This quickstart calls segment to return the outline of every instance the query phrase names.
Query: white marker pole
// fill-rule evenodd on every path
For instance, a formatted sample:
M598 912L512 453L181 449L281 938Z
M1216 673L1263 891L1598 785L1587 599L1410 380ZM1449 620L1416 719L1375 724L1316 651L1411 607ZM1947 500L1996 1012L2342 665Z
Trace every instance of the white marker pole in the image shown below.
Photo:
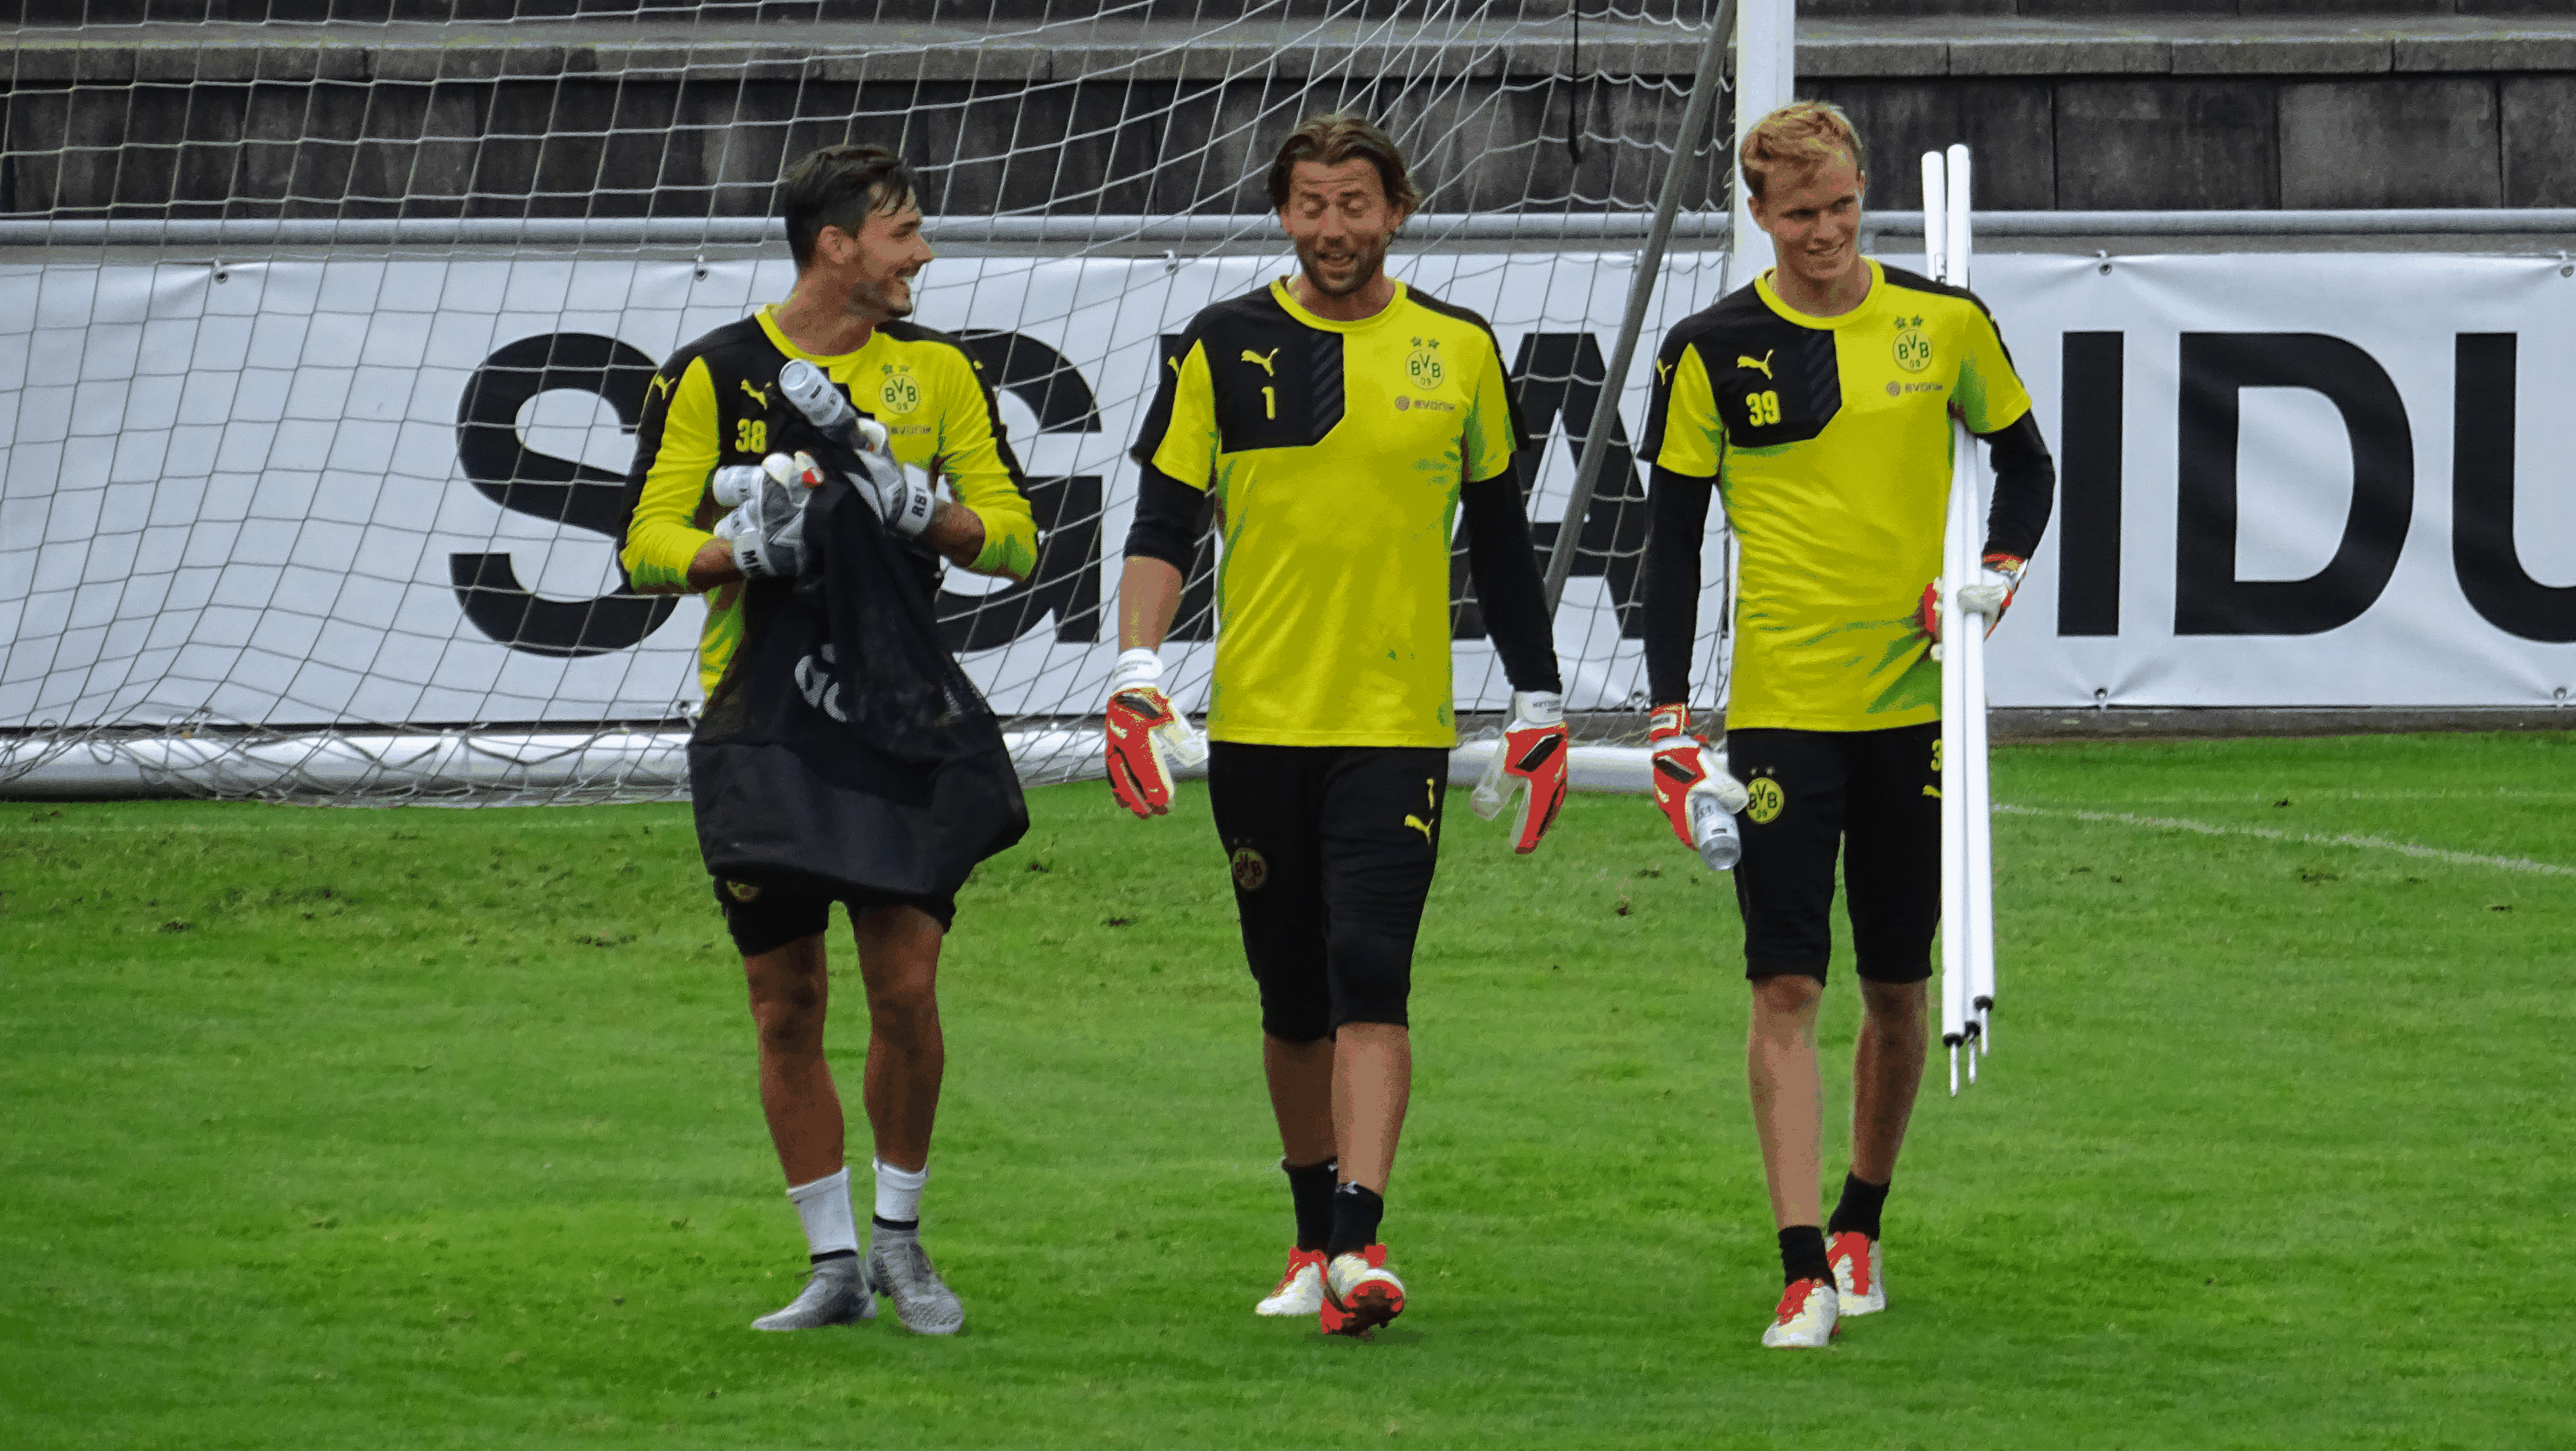
M1970 1080L1975 1081L1977 1060L1990 1050L1988 1032L1995 982L1990 766L1986 683L1987 641L1983 621L1970 621L1962 636L1963 754L1967 791L1962 807L1965 833L1968 923L1965 1028L1970 1048ZM1981 575L1984 523L1977 442L1963 420L1956 425L1956 489L1964 498L1960 581L1972 581ZM1970 157L1966 146L1956 143L1947 149L1948 257L1951 284L1964 288L1971 285L1972 261Z
M1941 676L1940 843L1941 898L1942 1040L1949 1053L1951 1095L1959 1091L1959 1048L1966 1039L1966 951L1967 933L1964 747L1958 731L1966 713L1963 679L1952 644ZM1950 235L1947 168L1942 154L1929 151L1921 157L1927 275L1936 281L1945 280ZM1941 625L1945 641L1956 642L1961 638L1955 603L1961 510L1954 462L1954 479L1946 515L1942 561Z

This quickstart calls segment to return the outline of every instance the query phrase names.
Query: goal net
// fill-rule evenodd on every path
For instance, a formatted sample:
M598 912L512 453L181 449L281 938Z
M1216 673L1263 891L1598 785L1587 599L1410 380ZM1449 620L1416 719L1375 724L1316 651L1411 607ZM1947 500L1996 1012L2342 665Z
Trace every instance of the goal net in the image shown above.
M1160 341L1202 308L1293 268L1261 180L1278 138L1309 114L1346 109L1376 118L1401 140L1427 198L1389 265L1407 283L1486 315L1500 339L1528 431L1521 472L1542 560L1564 528L1578 541L1555 629L1572 708L1592 740L1638 729L1644 477L1628 450L1646 409L1644 357L1627 373L1595 496L1569 519L1570 497L1650 213L1669 167L1689 168L1672 252L1648 296L1640 351L1724 290L1725 148L1683 141L1680 124L1714 0L1217 0L1080 5L1064 0L853 0L681 5L613 0L27 0L17 8L0 182L0 795L191 793L356 801L605 799L681 794L701 604L624 592L611 537L647 378L676 346L787 294L792 278L772 188L795 156L844 139L894 145L918 168L937 260L920 279L917 320L960 336L996 386L1045 539L1035 576L1016 585L950 573L938 606L952 645L1003 716L1030 781L1096 771L1094 716L1116 647L1114 590L1137 477L1125 454L1153 389ZM1470 723L1508 700L1460 559L1455 571L1456 696ZM1198 706L1214 654L1210 543L1165 653L1184 709ZM1704 605L1698 679L1710 676L1725 610Z

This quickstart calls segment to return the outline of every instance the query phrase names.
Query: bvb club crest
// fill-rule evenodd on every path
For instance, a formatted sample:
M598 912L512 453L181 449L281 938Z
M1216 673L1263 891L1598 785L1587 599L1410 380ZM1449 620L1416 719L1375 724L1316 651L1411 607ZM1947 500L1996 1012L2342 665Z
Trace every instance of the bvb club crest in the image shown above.
M897 371L889 364L881 381L879 396L884 412L899 415L908 415L918 408L921 396L919 386L907 371Z
M1259 891L1266 883L1268 872L1266 860L1255 848L1248 845L1236 848L1230 858L1233 881L1240 890L1248 892Z
M1767 824L1777 819L1785 807L1785 793L1775 778L1757 777L1746 785L1750 799L1746 814L1757 824Z
M1931 340L1918 326L1907 326L1897 334L1893 346L1893 356L1897 366L1910 374L1921 374L1932 364L1934 351Z
M1445 381L1445 370L1436 349L1436 345L1415 347L1407 358L1406 369L1408 380L1417 389L1424 392L1437 391Z

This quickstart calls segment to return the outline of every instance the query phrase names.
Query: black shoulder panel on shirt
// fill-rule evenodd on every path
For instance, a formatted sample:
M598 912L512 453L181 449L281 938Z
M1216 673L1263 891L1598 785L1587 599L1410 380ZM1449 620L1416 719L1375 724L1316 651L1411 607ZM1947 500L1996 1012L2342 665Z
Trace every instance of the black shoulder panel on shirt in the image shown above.
M1779 316L1747 285L1675 328L1675 339L1698 352L1731 444L1737 447L1768 447L1813 440L1834 419L1842 406L1835 330L1803 327Z
M1992 312L1975 293L1968 289L1930 279L1921 275L1882 264L1882 275L1890 285L1903 289L1964 300L1977 307L1979 311L1992 321Z
M1321 441L1345 416L1343 335L1309 327L1280 307L1267 288L1208 308L1194 320L1190 334L1205 348L1222 451L1230 454L1255 449L1310 446Z

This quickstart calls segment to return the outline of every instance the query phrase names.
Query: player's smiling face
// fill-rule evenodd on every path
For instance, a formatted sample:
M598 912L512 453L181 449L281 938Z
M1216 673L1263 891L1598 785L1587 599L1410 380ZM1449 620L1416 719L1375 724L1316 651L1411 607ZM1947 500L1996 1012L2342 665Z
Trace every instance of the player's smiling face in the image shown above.
M1829 292L1863 266L1857 246L1864 179L1847 155L1837 153L1829 163L1800 172L1781 170L1766 178L1765 195L1750 202L1754 219L1772 238L1780 267L1813 292Z
M1288 198L1280 213L1310 287L1326 298L1344 298L1359 292L1381 274L1388 247L1405 218L1404 212L1389 201L1375 165L1364 157L1354 157L1337 163L1299 162L1292 169Z
M816 261L833 269L849 315L874 322L907 317L914 309L912 279L935 255L922 234L922 215L917 205L909 202L898 208L871 212L854 232L826 226L816 240Z

